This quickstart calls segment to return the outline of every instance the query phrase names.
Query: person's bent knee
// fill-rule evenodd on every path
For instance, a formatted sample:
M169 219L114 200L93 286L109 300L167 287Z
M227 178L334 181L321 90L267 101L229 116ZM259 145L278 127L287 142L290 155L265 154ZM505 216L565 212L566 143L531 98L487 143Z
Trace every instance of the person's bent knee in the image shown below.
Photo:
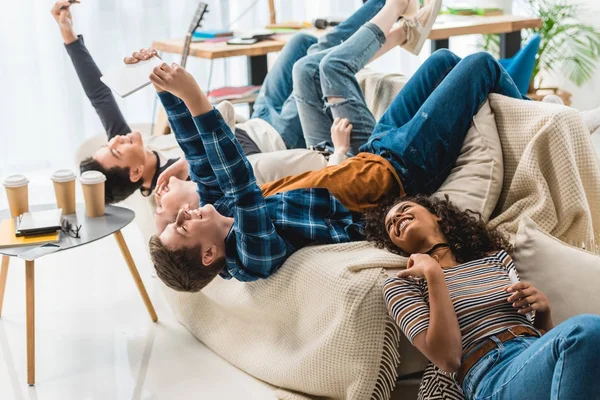
M456 63L461 60L460 59L457 55L448 49L441 49L437 50L431 54L430 59L434 59L438 61L450 63Z
M464 61L467 62L478 64L488 64L493 63L493 64L497 63L497 61L491 54L481 51L483 52L478 52L465 57Z
M319 65L319 69L321 80L324 82L336 82L335 77L348 73L351 69L347 62L336 57L332 57L330 53L321 60Z
M582 328L582 331L592 336L596 336L600 341L600 316L592 314L582 314L573 317L570 319L571 323Z
M318 42L318 39L314 36L305 32L298 32L291 37L287 43L288 46L301 46L307 49L314 44Z
M294 89L298 95L297 91L302 91L303 87L309 86L309 83L313 82L319 73L319 59L311 56L305 56L294 64L292 71L293 80L294 84Z

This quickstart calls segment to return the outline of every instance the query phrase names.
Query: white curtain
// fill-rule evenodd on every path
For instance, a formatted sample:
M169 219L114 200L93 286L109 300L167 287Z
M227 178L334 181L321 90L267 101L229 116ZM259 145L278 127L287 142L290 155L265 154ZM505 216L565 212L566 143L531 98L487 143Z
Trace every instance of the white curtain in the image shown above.
M83 92L65 50L55 22L49 12L53 2L49 0L28 0L3 4L3 22L0 26L0 176L21 172L25 173L62 167L72 167L74 151L83 140L103 131L101 125ZM182 37L188 28L190 16L197 4L198 0L82 0L82 4L73 7L76 32L84 35L87 47L103 71L119 65L124 56L137 49L150 46L154 39ZM239 29L264 26L269 21L268 0L208 0L210 11L203 26L209 28L222 28L237 20L230 28ZM305 20L329 16L346 17L362 4L362 0L276 0L278 21ZM152 89L148 88L118 102L127 120L131 123L152 121L154 98ZM245 84L247 80L246 62L242 57L228 61L215 60L211 87ZM411 74L428 54L417 57L395 50L373 66L378 69ZM190 58L187 66L206 90L210 61ZM179 61L179 56L166 55L166 61Z

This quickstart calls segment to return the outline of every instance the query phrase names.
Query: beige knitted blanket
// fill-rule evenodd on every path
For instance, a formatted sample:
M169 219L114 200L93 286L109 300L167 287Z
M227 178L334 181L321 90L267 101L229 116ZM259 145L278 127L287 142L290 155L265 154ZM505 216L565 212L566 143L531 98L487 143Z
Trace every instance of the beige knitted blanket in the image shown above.
M395 383L398 352L399 331L387 315L382 294L382 267L393 268L405 265L405 259L382 250L375 249L365 242L328 246L317 246L305 248L291 256L279 271L267 280L247 283L217 279L198 294L184 294L164 289L178 318L196 337L230 363L273 386L285 388L277 391L278 397L286 399L303 399L308 394L317 397L341 399L388 399Z
M597 251L600 244L600 170L589 132L577 111L563 106L516 100L493 94L489 101L494 111L503 149L505 174L503 190L495 212L496 217L488 224L510 235L514 239L520 219L524 216L530 216L541 229L568 243L585 247L592 251Z
M382 268L404 267L406 260L361 242L344 245L309 247L295 253L276 274L267 280L247 284L217 279L200 294L179 294L166 289L167 296L180 321L206 345L235 366L276 387L285 388L277 391L279 398L388 399L395 381L395 370L398 359L399 332L387 315L382 294ZM519 219L527 214L544 230L571 243L585 243L590 249L600 234L600 174L588 132L576 112L564 107L491 96L491 104L496 115L504 152L505 187L494 218L490 224L512 235L516 233Z

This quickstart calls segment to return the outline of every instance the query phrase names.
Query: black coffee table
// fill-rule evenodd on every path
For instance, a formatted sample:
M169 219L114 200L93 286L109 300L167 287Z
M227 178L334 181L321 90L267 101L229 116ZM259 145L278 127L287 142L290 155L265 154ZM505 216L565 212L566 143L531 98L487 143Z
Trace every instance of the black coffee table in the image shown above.
M120 249L152 321L157 322L157 316L121 231L126 226L134 220L136 214L131 210L116 206L106 206L106 212L104 216L96 218L88 218L85 214L84 204L77 204L77 212L63 217L74 225L81 225L80 238L72 238L61 231L58 251L65 251L76 247L83 246L113 234ZM35 261L25 260L26 274L26 319L27 341L27 381L29 385L35 385L35 324L34 269ZM0 318L2 310L3 301L7 278L10 257L16 257L37 246L32 246L13 248L0 248L2 259L0 274ZM29 207L31 211L38 211L56 208L56 204L46 204ZM0 214L0 219L10 218L9 210L2 210Z

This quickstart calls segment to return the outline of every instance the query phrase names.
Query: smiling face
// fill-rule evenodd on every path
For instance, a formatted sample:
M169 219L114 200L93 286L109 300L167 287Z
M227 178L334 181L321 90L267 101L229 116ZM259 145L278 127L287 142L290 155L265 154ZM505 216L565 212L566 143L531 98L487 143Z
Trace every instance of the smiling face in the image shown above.
M171 250L177 250L193 248L200 248L198 259L202 258L202 262L206 267L225 254L225 240L228 230L227 226L231 226L232 220L221 215L212 205L209 204L194 210L181 209L178 213L175 222L168 224L164 231L160 234L159 238L164 246Z
M386 231L393 244L406 254L424 253L429 250L435 245L446 241L441 231L438 223L440 220L437 216L428 211L425 207L409 201L403 201L393 206L386 215L385 222Z
M200 198L196 190L196 184L192 182L183 181L175 177L171 177L167 185L159 192L155 192L155 198L157 205L155 216L155 224L158 232L162 233L168 225L176 220L178 213L180 209L197 209L200 204Z
M107 145L100 148L94 155L94 159L100 163L105 169L109 169L115 167L130 169L130 178L132 182L137 182L142 176L146 154L140 132L133 132L126 135L117 135L110 140Z

